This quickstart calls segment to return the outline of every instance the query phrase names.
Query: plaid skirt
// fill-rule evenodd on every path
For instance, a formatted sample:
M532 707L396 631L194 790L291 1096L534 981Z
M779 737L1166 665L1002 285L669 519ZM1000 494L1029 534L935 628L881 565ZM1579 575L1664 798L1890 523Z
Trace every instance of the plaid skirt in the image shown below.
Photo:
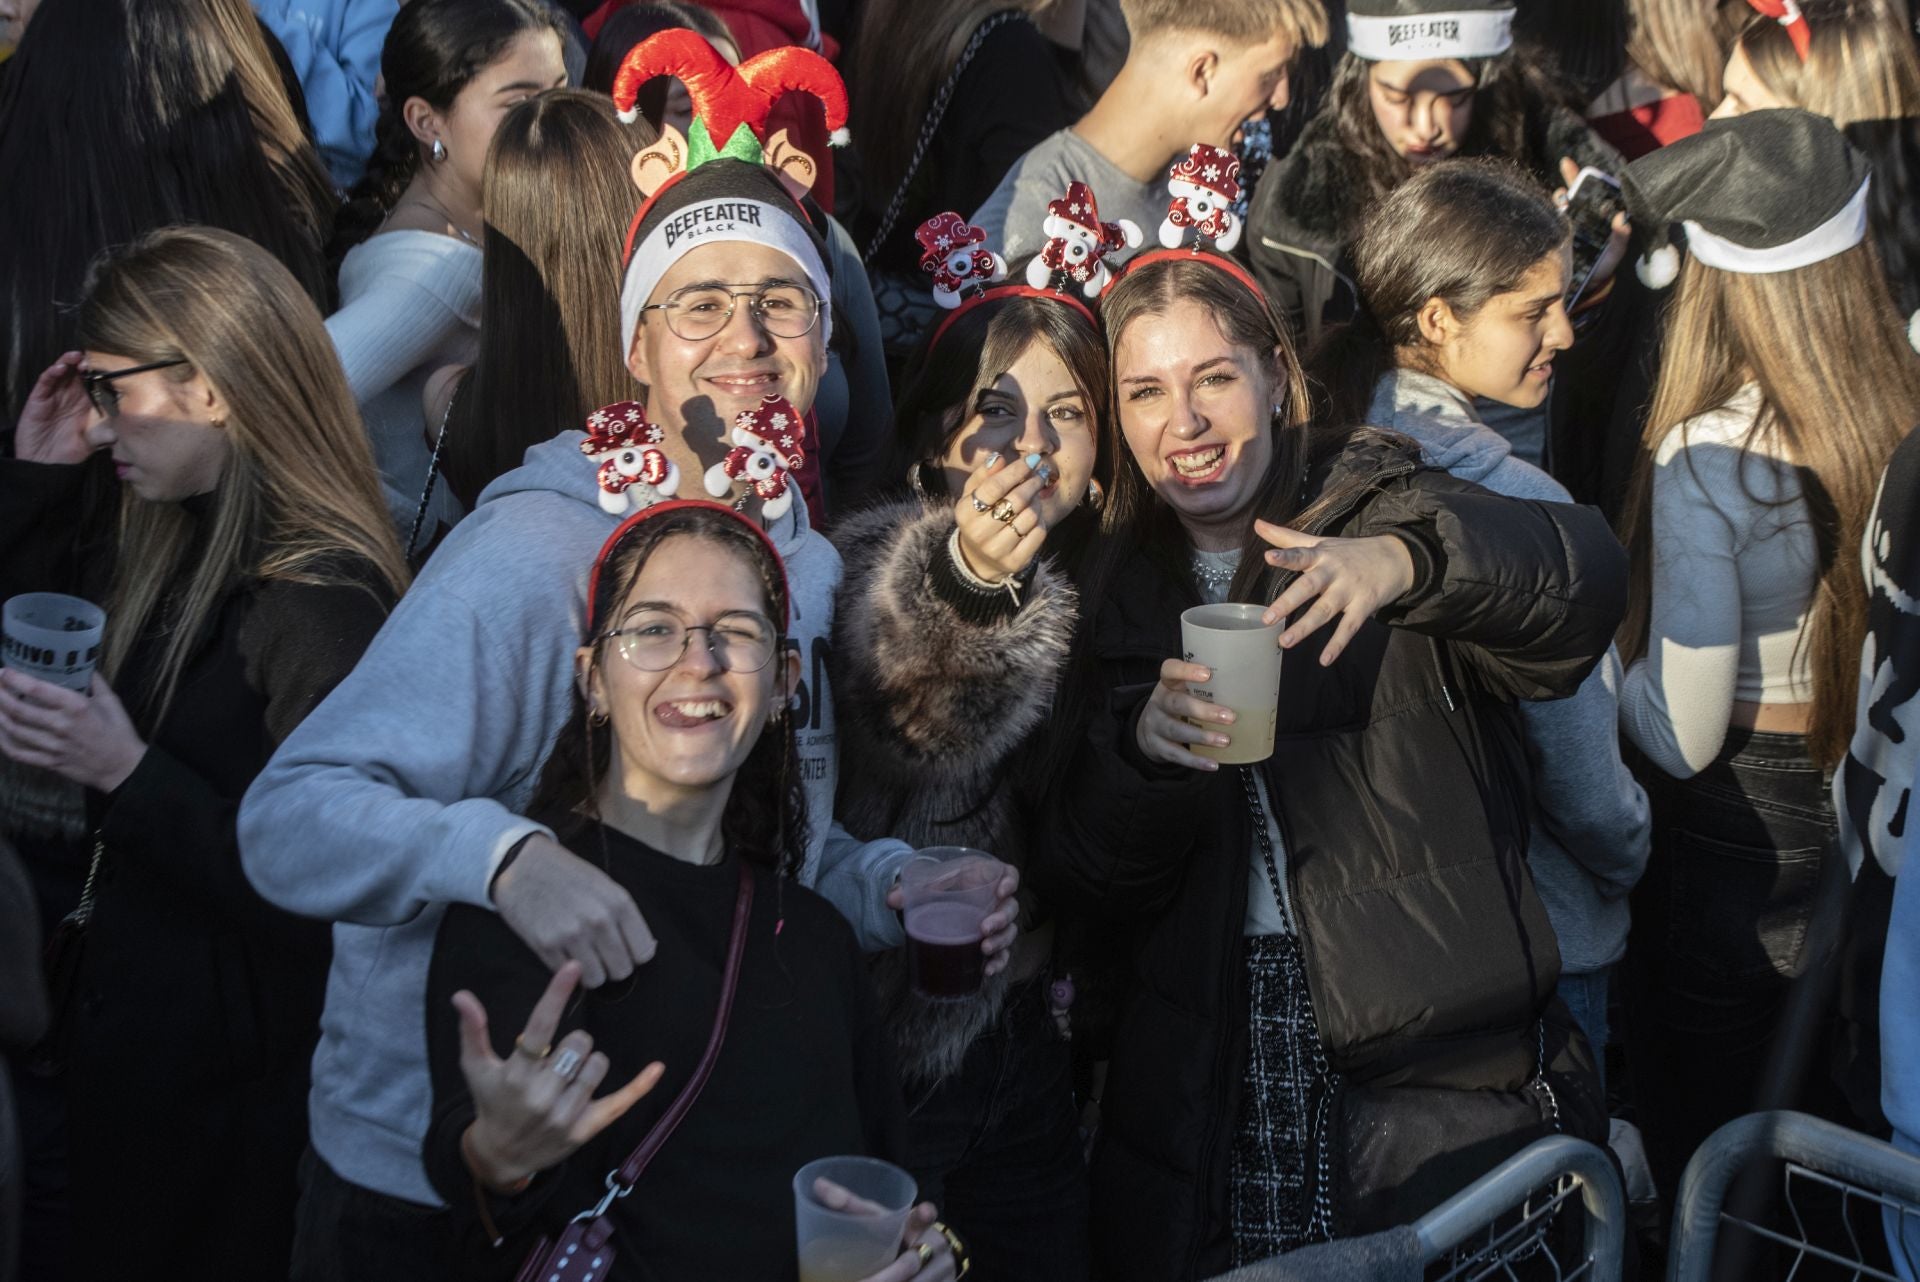
M1249 1050L1230 1166L1230 1204L1233 1263L1239 1267L1304 1246L1309 1240L1310 1218L1308 1160L1310 1092L1316 1080L1319 1036L1310 1001L1299 939L1291 933L1248 937L1246 944Z

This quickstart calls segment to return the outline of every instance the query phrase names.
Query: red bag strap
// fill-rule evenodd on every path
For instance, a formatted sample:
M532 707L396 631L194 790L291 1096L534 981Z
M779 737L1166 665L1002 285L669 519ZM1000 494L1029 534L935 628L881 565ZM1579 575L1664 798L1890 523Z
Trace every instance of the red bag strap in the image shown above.
M619 1186L630 1189L694 1104L710 1076L726 1034L737 989L754 894L753 873L744 859L739 865L739 882L728 952L724 968L716 1016L705 1051L695 1071L669 1107L610 1179L610 1189Z

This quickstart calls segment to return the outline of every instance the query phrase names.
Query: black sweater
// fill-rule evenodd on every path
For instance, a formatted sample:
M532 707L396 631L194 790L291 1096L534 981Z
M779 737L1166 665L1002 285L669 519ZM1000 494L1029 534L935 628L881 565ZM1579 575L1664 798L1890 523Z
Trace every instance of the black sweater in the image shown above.
M792 1279L797 1275L791 1185L793 1173L811 1159L842 1153L898 1157L905 1114L854 936L837 910L812 892L756 867L752 914L730 1026L705 1090L642 1177L633 1195L615 1203L616 1281L677 1282L693 1278ZM710 867L688 864L576 816L548 816L571 850L604 855L609 873L642 904L659 950L632 978L575 998L554 1041L575 1028L587 1029L612 1066L599 1095L617 1088L655 1059L666 1071L653 1092L566 1162L543 1173L516 1199L491 1199L489 1212L509 1241L498 1251L466 1250L476 1261L463 1278L513 1277L537 1231L554 1232L604 1195L604 1183L671 1103L696 1067L712 1030L737 890L737 856ZM467 988L484 1003L496 1053L506 1055L551 977L548 969L495 913L455 904L441 926L429 974L428 1035L436 1107L424 1154L429 1175L471 1238L478 1225L476 1194L459 1143L475 1112L459 1064L459 1023L450 996Z
M196 1265L223 1276L265 1276L284 1267L291 1230L295 1164L305 1141L304 1099L330 954L329 927L270 906L253 891L240 866L234 819L243 794L281 741L354 665L386 617L393 596L370 563L343 560L330 567L336 587L246 578L232 584L183 669L168 712L157 724L142 711L160 655L157 628L135 645L113 685L149 746L133 773L111 794L88 794L87 819L103 850L95 904L65 1029L71 1106L70 1163L75 1202L116 1194L137 1154L167 1151L167 1178L148 1182L139 1198L118 1197L114 1233L83 1235L83 1252L98 1275L156 1275ZM9 587L69 592L103 601L111 557L75 538L72 514L87 468L0 461L0 539ZM93 842L18 837L46 927L76 907Z

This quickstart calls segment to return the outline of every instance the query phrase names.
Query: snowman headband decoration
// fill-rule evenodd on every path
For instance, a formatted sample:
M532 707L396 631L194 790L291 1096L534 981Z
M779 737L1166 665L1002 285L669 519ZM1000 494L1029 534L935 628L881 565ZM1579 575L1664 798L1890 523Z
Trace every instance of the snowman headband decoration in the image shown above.
M961 316L994 299L1021 297L1042 298L1067 305L1097 327L1093 312L1084 302L1056 289L1025 284L1002 284L1009 272L1004 258L987 247L985 230L969 224L955 212L944 212L923 223L914 233L922 248L921 269L933 276L933 298L947 313L933 332L928 345L931 349Z
M1131 258L1105 289L1132 270L1157 262L1199 260L1233 277L1265 304L1265 295L1253 276L1241 264L1226 256L1238 243L1244 226L1231 208L1241 195L1240 162L1229 151L1196 142L1186 157L1170 168L1167 186L1171 198L1167 215L1157 233L1162 247ZM1191 231L1191 245L1181 248Z

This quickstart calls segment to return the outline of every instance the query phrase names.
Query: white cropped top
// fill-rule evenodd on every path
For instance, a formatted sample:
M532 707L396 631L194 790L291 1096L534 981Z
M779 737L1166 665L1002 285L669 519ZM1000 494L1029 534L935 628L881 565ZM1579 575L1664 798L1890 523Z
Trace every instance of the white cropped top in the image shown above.
M1620 699L1621 730L1652 761L1677 778L1692 777L1719 754L1736 700L1771 705L1811 701L1810 665L1800 639L1819 579L1817 549L1795 467L1764 446L1744 448L1763 404L1757 384L1747 384L1725 405L1673 428L1657 448L1652 488L1651 618L1647 650L1627 674Z

